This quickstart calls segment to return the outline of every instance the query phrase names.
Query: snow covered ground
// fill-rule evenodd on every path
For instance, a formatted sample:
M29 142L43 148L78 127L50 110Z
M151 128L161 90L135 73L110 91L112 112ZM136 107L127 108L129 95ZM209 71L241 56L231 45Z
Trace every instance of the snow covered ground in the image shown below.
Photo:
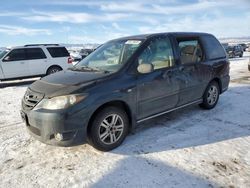
M249 60L249 53L246 53L244 58L235 59L231 61L231 73L232 79L229 90L221 96L216 108L209 111L203 110L196 106L190 107L152 120L139 126L135 133L128 136L124 143L117 149L106 153L100 152L87 145L65 148L49 146L35 140L29 136L21 119L19 113L21 99L30 81L20 82L0 83L0 187L129 187L236 187L250 187L250 74L247 69L247 64Z

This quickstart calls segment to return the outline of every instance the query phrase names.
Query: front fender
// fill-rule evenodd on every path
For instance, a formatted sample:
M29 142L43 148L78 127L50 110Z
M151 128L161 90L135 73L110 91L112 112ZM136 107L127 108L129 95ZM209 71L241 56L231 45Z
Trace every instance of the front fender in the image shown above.
M131 130L133 130L135 128L136 124L136 88L132 88L130 92L116 91L117 92L107 93L106 94L99 96L101 95L94 97L96 96L92 96L86 101L85 102L84 108L85 113L87 111L89 115L89 120L97 110L101 108L103 106L113 102L121 102L126 105L130 113L129 115L131 120Z

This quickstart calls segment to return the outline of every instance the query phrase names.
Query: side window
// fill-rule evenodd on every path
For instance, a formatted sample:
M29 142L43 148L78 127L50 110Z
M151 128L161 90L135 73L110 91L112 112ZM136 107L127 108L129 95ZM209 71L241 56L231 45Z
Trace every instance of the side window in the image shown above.
M192 63L196 63L201 61L202 59L203 53L200 45L198 39L191 40L189 39L183 40L185 39L176 40L178 41L178 43L180 51L180 56L182 65L183 64Z
M217 39L214 37L210 35L206 35L208 36L202 36L202 41L204 45L206 50L206 54L208 59L213 59L222 58L226 57L226 54L224 49Z
M150 63L153 65L154 69L155 70L163 68L172 67L174 64L173 53L172 49L171 44L168 38L164 37L165 38L158 38L152 41L151 42L142 53L138 58L138 63L141 64L146 63Z
M64 47L48 47L47 49L52 57L56 58L57 57L68 57L69 55L69 54L66 48Z
M23 49L14 49L8 53L4 59L4 61L17 61L24 60L26 59L25 50Z
M41 48L27 48L26 51L27 58L31 60L32 59L45 59L46 57L46 56Z

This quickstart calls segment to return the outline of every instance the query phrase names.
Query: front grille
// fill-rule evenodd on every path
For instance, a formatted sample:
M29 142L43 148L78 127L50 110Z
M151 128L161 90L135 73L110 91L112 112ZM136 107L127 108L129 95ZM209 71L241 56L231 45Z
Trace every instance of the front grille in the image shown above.
M30 110L35 107L38 103L39 102L43 99L44 96L45 95L37 92L31 91L33 90L28 89L25 94L22 101L22 105L25 110Z

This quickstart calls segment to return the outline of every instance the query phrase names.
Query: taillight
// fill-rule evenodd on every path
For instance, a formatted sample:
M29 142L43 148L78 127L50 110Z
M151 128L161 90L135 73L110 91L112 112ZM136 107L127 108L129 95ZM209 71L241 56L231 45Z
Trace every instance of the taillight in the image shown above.
M70 57L68 57L68 64L72 64L73 63L73 59Z

